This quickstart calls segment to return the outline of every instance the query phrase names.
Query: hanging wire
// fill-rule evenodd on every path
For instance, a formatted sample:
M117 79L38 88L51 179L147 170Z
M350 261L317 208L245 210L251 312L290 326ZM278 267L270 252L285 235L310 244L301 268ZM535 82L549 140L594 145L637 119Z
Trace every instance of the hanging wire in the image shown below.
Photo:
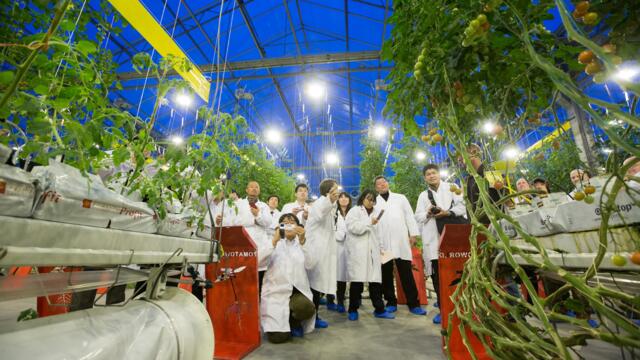
M220 109L222 97L222 91L224 84L224 80L226 76L226 66L228 59L229 51L231 40L232 31L233 23L235 12L236 7L234 1L233 6L233 10L231 14L230 22L228 26L228 33L225 53L223 67L222 79L220 80L220 84L216 83L216 92L219 88L219 93L214 96L218 97L216 112L219 116L220 112ZM217 74L217 80L219 77L219 71Z
M143 99L150 73L151 68L149 67L146 72L142 89L136 113L136 117L139 117L140 112ZM164 17L167 5L167 0L165 0L164 3L159 23L162 24ZM152 61L155 54L155 48L153 48L150 57Z
M69 38L66 45L70 46L76 31L80 18L82 15L84 11L87 0L84 0L84 1L81 8L77 18L76 19L74 25L74 27L69 36ZM54 77L57 77L59 71L62 66L65 56L63 56L60 61L58 65L54 74Z

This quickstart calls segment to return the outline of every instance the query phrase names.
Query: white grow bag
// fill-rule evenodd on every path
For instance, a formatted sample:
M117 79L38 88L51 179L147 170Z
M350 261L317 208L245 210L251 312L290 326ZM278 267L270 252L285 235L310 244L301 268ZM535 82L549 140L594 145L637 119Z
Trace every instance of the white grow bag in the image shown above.
M148 233L157 233L156 215L145 203L133 201L105 187L100 178L94 175L83 176L78 169L51 160L49 166L35 168L32 173L38 177L42 187L42 193L39 198L33 214L33 218L68 223Z
M30 217L32 213L34 202L36 195L36 179L29 173L17 167L1 164L0 167L0 215L20 217Z

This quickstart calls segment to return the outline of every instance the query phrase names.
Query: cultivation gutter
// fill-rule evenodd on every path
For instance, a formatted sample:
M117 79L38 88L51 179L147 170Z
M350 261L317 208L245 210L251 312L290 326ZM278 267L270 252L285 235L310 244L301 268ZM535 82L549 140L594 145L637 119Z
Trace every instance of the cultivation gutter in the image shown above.
M0 226L2 233L0 240L0 267L19 266L53 266L57 265L76 266L99 266L135 264L180 264L184 261L191 263L208 263L211 242L203 239L191 239L86 226L23 218L0 216Z

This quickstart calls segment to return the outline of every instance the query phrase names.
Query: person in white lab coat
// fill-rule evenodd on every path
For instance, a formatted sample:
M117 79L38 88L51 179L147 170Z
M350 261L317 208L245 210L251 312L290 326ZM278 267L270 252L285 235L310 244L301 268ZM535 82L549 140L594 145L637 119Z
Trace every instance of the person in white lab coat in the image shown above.
M307 271L313 296L313 301L317 311L320 301L321 294L336 294L337 264L334 215L339 194L337 182L332 179L325 179L320 184L320 196L309 211L309 215L305 226L308 245L304 247L305 252L310 255L311 265ZM328 323L316 316L316 328L328 328Z
M430 267L430 273L436 295L436 302L439 303L440 295L439 288L438 265L438 260L440 237L436 223L436 219L440 219L452 216L466 216L466 209L462 196L450 191L451 183L441 181L440 170L438 166L434 164L428 164L423 169L423 175L428 188L420 194L416 207L415 218L418 223L421 227L421 233L423 245L423 257L426 269ZM437 314L432 321L436 324L440 324L441 320L440 314Z
M308 196L308 186L303 183L296 185L295 191L296 201L284 205L281 212L282 214L291 213L297 216L302 225L305 226L307 219L308 219L310 206L307 202Z
M397 309L397 299L395 294L393 268L395 263L407 301L410 312L417 315L426 315L426 311L420 307L417 288L412 271L412 255L411 248L415 243L419 232L412 208L404 195L390 192L387 180L382 176L377 176L374 181L375 188L378 195L376 199L376 214L384 210L384 213L377 227L378 234L382 249L392 260L382 264L382 285L384 298L387 302L387 311L394 313Z
M574 200L575 193L582 191L586 185L589 185L590 178L590 174L586 171L581 169L573 169L569 175L571 181L575 187L569 194L568 196L570 200Z
M337 256L337 289L336 296L327 295L327 310L336 311L343 314L346 310L344 304L347 281L347 257L344 245L347 234L347 230L345 220L347 213L349 212L352 205L352 199L349 194L345 192L341 192L338 198L338 206L335 212ZM337 298L337 304L334 302Z
M272 219L272 223L267 232L270 239L275 232L275 228L278 226L278 222L281 215L281 213L278 209L280 198L276 195L270 195L267 200L268 205L270 210L270 215Z
M357 201L357 206L350 210L346 218L347 238L345 242L345 248L347 256L347 276L350 283L348 319L352 321L358 320L358 313L365 281L369 284L369 294L374 309L374 317L388 319L396 318L393 314L386 311L382 297L382 284L380 252L381 248L375 228L379 220L380 213L374 212L376 193L371 190L364 190Z
M640 191L640 162L635 156L631 156L624 160L623 166L629 166L626 172L624 179L625 179L625 184L630 188L626 191L636 192ZM631 194L635 196L637 194L633 193Z
M269 206L258 199L260 192L260 185L255 181L250 181L247 186L246 191L247 197L243 199L238 199L235 203L237 209L237 213L232 213L229 222L224 221L221 225L243 226L256 245L258 257L259 287L261 292L263 278L268 265L270 256L273 249L268 236L267 231L272 224Z
M316 312L306 272L308 264L308 258L302 248L305 243L305 231L295 216L291 214L284 214L278 219L279 229L274 234L272 240L273 251L270 262L265 275L260 307L262 328L271 343L281 343L287 341L291 335L299 337L314 330L314 317Z

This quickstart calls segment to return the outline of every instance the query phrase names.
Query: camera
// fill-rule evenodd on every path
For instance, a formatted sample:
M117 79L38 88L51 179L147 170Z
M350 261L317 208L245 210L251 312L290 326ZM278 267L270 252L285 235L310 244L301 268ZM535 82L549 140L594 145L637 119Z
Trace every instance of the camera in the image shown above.
M295 230L296 226L292 224L286 224L282 223L279 225L280 237L283 238L285 237L285 231L290 231Z
M442 210L439 207L435 206L431 208L430 211L431 214L435 215L439 214Z
M285 224L281 223L279 226L279 230L280 238L284 238L285 236Z

